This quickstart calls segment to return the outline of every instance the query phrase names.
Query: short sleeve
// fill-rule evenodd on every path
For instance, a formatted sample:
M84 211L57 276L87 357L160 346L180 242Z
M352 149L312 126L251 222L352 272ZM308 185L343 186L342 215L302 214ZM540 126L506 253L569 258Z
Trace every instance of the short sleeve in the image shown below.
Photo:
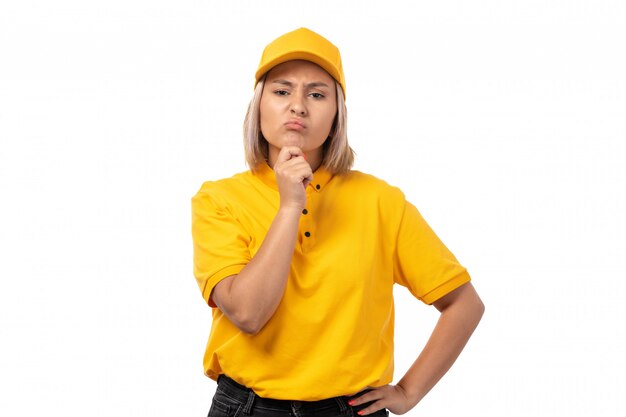
M466 268L462 266L425 221L415 206L405 200L405 207L398 230L394 260L394 281L408 288L413 295L427 304L431 304L438 299L471 280Z
M192 199L192 227L194 267L194 275L204 298L210 306L215 308L216 306L210 298L212 290L218 282L229 276L238 274L251 259L249 248L250 238L241 225L230 210L222 204L217 204L208 192L201 190Z

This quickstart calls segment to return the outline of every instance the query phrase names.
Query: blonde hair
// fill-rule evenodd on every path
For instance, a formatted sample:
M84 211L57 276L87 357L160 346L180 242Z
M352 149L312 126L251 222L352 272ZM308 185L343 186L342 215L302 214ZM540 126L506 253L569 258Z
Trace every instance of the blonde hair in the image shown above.
M349 171L354 163L354 152L348 143L347 134L347 110L343 90L335 80L335 85L337 105L337 113L328 139L324 142L322 165L331 173L336 175ZM260 123L260 103L265 81L264 75L256 85L253 97L249 104L244 122L244 145L246 162L252 171L256 171L259 164L267 162L268 156L268 142L262 135Z

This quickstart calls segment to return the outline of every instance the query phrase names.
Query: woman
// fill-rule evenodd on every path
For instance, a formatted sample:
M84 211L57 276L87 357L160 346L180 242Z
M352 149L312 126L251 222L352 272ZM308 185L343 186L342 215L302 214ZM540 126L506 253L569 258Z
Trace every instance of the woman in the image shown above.
M415 207L406 201L401 191L372 176L351 170L353 154L346 137L345 83L339 50L323 37L303 27L280 37L266 47L256 74L256 86L244 126L246 157L251 170L220 181L205 182L193 200L194 273L206 302L213 308L213 322L204 360L205 374L219 383L208 416L250 416L371 415L404 414L416 405L452 365L480 320L484 308L470 281L469 275L428 226ZM397 385L393 385L393 283L404 285L419 299L441 311L440 319L419 357Z

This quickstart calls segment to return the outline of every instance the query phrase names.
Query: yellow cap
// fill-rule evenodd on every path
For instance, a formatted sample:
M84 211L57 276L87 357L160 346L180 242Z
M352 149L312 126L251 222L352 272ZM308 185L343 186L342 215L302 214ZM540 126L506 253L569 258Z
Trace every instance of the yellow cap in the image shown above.
M338 48L329 41L320 35L306 28L301 28L285 34L276 39L266 46L263 52L260 63L255 75L255 85L264 74L274 67L282 63L293 60L306 60L317 64L329 73L340 85L345 96L346 91L345 82L340 53Z

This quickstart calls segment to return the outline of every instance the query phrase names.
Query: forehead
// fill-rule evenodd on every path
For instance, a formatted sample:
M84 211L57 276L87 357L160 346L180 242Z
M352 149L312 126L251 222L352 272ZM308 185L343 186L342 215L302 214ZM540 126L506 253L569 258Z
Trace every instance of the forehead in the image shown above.
M329 86L334 85L334 79L322 68L316 64L309 61L301 60L292 60L278 65L272 68L267 75L267 81L271 81L272 79L293 77L291 78L304 78L317 81L322 81L328 84Z

